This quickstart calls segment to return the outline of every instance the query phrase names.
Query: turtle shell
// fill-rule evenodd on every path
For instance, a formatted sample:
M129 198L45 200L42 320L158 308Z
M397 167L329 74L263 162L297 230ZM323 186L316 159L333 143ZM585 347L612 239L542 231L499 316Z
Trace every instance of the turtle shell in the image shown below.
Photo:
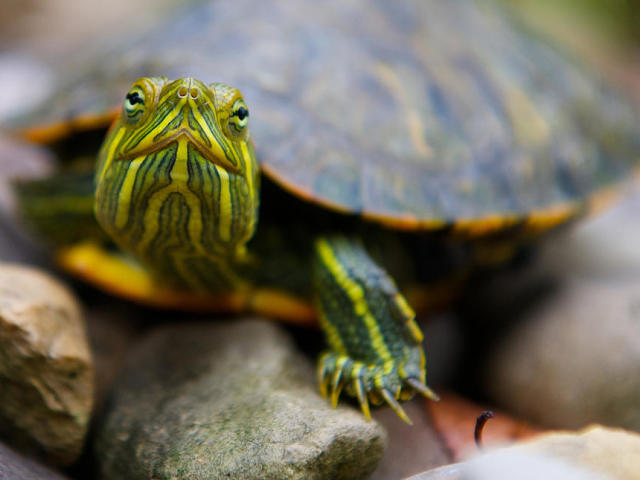
M526 219L547 224L560 223L578 211L593 194L630 175L640 159L639 113L591 74L546 43L525 32L510 15L491 1L439 0L276 0L259 3L251 0L220 0L191 6L155 28L105 52L93 53L82 65L66 66L52 97L27 117L32 138L41 139L100 123L113 106L117 107L132 81L143 75L189 76L232 84L242 90L251 112L251 129L261 163L268 175L296 194L342 211L358 213L398 228L440 228L452 224L484 232Z

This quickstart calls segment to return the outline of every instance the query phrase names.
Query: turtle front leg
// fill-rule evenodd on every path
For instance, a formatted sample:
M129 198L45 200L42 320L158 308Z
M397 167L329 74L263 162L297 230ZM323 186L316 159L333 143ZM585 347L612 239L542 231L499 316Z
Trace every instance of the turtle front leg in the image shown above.
M336 407L341 390L357 398L366 417L370 418L369 402L376 405L386 402L406 423L412 423L398 401L411 399L416 392L436 401L437 395L426 386L425 356L422 346L423 335L415 321L415 314L388 274L373 260L359 241L340 235L319 238L315 243L313 269L314 287L320 321L330 348L318 361L318 376L321 392L325 397L330 396L332 405Z

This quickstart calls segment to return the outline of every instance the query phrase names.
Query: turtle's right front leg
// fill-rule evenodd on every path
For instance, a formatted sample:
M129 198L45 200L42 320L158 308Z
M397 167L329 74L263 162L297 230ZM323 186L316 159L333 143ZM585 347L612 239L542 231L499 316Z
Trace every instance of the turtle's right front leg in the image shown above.
M359 241L340 235L319 238L315 243L313 269L314 287L320 321L330 348L319 360L318 369L320 388L324 396L330 396L332 404L336 407L341 390L357 398L366 417L370 418L369 402L375 404L388 403L405 422L412 423L397 400L408 400L417 392L435 400L438 396L426 386L425 357L422 346L422 334L414 319L415 314L388 274L373 260Z

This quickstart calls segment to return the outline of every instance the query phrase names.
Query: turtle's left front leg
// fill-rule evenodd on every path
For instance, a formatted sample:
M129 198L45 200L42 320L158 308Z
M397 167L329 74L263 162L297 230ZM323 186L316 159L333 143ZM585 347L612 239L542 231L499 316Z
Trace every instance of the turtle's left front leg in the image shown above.
M366 417L370 418L369 402L376 405L386 401L406 423L412 423L397 400L408 400L417 392L431 399L437 399L437 395L426 386L425 356L422 346L423 335L415 322L415 314L390 277L369 255L363 245L357 240L340 235L319 238L315 243L313 269L314 288L320 321L330 348L319 358L318 373L321 392L325 396L330 396L332 404L336 407L341 390L357 398Z

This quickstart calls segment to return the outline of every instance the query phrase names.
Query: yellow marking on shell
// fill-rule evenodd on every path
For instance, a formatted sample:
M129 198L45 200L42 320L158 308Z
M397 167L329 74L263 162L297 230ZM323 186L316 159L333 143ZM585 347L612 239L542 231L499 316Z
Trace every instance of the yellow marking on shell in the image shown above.
M335 280L352 301L354 311L358 316L362 318L367 328L372 346L380 358L385 361L393 361L391 354L384 341L383 336L378 323L368 308L362 287L351 279L336 258L331 248L326 240L320 239L317 244L319 253L322 260L332 274Z
M550 131L549 125L531 102L525 93L512 85L508 85L505 89L506 101L506 108L515 133L519 141L526 145L541 145L548 142Z
M577 204L572 203L568 204L562 204L538 211L534 211L530 213L526 221L525 228L528 233L535 234L544 232L566 222L577 214L579 207Z
M426 141L424 134L424 126L421 116L414 110L409 110L408 112L407 119L409 130L412 142L418 153L426 157L433 157L433 151Z
M117 116L120 111L120 105L104 112L96 113L87 113L79 115L74 118L67 121L58 122L30 127L20 132L20 135L26 140L34 143L47 144L55 142L69 137L75 133L83 131L107 127Z
M375 67L375 72L382 83L396 99L406 110L406 115L405 117L410 138L414 147L419 154L426 157L432 157L433 151L426 140L424 133L424 127L423 120L407 94L407 90L403 87L399 77L388 64L382 63L377 63Z
M482 219L461 219L456 221L453 226L454 233L463 233L473 237L487 235L504 229L514 225L520 220L516 217L496 215L483 217Z

